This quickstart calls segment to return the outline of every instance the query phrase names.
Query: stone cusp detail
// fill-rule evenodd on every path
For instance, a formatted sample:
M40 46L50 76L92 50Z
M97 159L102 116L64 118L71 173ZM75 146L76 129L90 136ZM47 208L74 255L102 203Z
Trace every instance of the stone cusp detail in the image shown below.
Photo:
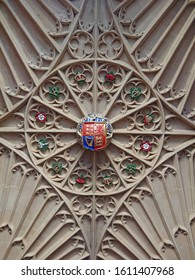
M88 114L88 116L81 119L81 120L77 127L77 133L76 131L78 141L84 148L93 151L97 151L105 149L108 145L109 144L113 134L113 130L111 125L108 119L98 114Z

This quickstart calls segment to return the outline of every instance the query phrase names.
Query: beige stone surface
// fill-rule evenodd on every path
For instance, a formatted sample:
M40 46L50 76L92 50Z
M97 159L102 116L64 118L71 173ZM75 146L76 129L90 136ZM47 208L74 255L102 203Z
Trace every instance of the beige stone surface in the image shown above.
M121 259L148 260L195 259L195 85L194 81L195 71L195 27L194 23L195 3L189 0L60 0L0 0L0 7L0 207L0 259L99 259L108 260ZM76 128L81 119L90 113L100 114L109 119L113 128L113 136L108 146L102 151L91 151L83 148L76 136ZM84 83L74 79L79 72L83 74ZM114 76L113 81L106 81L106 73ZM46 144L44 149L40 140L44 140ZM143 150L144 142L149 150Z

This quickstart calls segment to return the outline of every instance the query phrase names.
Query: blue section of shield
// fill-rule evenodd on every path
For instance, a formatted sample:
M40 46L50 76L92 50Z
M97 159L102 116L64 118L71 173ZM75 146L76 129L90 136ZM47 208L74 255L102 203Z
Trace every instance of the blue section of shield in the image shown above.
M94 150L95 149L94 142L94 136L84 136L82 137L83 139L83 145L86 149L90 150Z
M95 121L98 122L103 122L105 120L103 118L97 117L96 117Z
M107 122L106 126L109 132L111 131L111 127Z

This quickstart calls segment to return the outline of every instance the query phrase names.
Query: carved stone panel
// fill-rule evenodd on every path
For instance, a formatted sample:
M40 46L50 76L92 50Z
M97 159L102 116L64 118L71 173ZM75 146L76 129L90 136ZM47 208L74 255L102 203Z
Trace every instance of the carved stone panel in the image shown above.
M0 59L1 63L0 82L0 259L101 259L105 260L124 259L144 260L151 259L195 259L195 123L195 107L194 84L195 68L194 24L195 6L194 1L186 0L155 1L101 0L1 0L0 5Z

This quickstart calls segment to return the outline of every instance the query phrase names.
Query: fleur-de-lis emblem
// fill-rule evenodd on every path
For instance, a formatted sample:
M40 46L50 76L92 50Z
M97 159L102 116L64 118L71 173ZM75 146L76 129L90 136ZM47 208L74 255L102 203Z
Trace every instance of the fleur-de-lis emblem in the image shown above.
M54 162L56 163L52 163L52 169L54 173L61 173L62 171L62 163L58 163Z
M47 140L48 139L40 139L38 142L38 146L40 150L44 150L48 149L49 144Z
M57 86L50 86L49 89L49 96L54 99L54 98L58 98L60 94L60 88Z
M131 98L136 100L139 99L142 93L141 88L133 87L135 88L131 88L130 90L130 94Z
M136 165L137 164L127 164L127 169L126 167L127 172L131 174L135 174L136 172L136 168L137 170Z

